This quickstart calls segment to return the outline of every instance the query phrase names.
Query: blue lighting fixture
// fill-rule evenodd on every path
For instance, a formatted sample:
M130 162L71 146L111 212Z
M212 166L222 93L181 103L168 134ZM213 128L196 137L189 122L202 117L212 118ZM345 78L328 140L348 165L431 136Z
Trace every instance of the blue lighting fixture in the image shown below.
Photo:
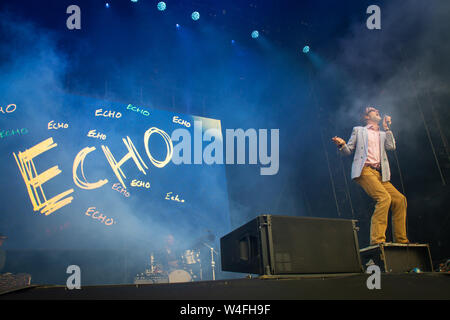
M251 37L254 39L258 38L259 36L259 32L255 30L251 33Z
M107 3L105 3L105 7L108 8L110 7L110 5L107 1Z
M230 41L232 42L230 43L235 44L235 40L234 39Z
M180 27L180 26L177 22L176 27L178 30Z
M138 0L131 0L131 2L135 2L134 3L138 2Z
M157 6L158 10L160 11L164 11L166 8L166 3L162 1L158 3Z
M309 52L310 51L310 47L306 45L307 46L304 46L302 51L304 52L302 53L306 53L305 54Z
M191 16L194 21L195 21L199 20L200 16L199 12L195 11L196 12L193 12Z

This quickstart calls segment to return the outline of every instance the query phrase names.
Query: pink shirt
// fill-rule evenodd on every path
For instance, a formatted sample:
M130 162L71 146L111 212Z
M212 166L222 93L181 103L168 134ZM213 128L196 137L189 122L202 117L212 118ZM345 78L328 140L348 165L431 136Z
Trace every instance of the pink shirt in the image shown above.
M377 127L373 125L368 125L366 126L368 133L368 147L367 158L365 164L366 165L379 166L380 164L380 134L379 127Z

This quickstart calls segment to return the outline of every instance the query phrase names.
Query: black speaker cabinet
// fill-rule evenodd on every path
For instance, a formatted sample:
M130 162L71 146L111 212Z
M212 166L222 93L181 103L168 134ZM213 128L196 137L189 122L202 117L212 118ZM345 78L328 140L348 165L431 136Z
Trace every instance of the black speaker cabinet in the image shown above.
M340 273L358 273L363 272L359 252L359 248L357 236L356 220L332 219L270 215L261 215L221 238L220 242L222 270L226 271L266 275L301 274Z
M380 267L383 272L408 272L415 268L419 268L423 272L432 272L433 270L431 256L428 244L407 244L385 243L379 245L371 246L360 250L360 252L362 263L365 269L370 265L374 264Z

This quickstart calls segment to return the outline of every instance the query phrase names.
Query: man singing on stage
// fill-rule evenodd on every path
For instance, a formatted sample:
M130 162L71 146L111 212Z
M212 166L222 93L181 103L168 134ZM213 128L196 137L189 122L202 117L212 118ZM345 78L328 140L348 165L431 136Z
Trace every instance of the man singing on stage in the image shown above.
M392 218L393 240L396 243L409 243L406 232L406 211L407 205L405 196L398 191L390 182L390 169L386 150L395 150L395 142L393 134L389 128L391 121L391 117L385 116L382 123L384 131L381 131L379 125L381 118L378 110L372 106L365 109L364 117L365 127L359 126L354 127L348 143L338 137L333 137L332 140L338 146L341 153L345 155L349 155L354 151L355 153L352 165L351 178L359 184L365 191L368 195L376 201L375 209L371 218L370 235L370 244L373 245L386 242L386 232L388 221L388 214L390 207L392 211Z

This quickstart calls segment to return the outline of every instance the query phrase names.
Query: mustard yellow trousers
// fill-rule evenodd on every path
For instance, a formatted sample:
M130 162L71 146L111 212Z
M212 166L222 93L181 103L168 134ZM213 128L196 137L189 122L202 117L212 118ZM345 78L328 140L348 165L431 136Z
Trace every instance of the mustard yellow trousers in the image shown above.
M364 167L360 177L354 179L376 203L374 212L371 218L370 235L370 245L386 242L386 231L388 223L389 208L392 212L392 222L393 242L398 243L408 243L406 227L406 214L407 204L406 197L401 193L389 182L382 182L381 176L380 172L370 167Z

